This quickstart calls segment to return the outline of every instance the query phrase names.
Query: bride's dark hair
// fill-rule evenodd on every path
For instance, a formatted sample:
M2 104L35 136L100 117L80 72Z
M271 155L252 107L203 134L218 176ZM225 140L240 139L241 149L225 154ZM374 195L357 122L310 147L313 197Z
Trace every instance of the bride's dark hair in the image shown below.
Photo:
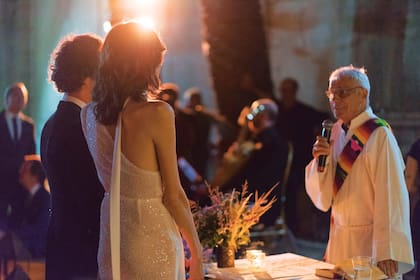
M155 92L159 87L160 81L158 72L163 61L163 54L166 49L165 46L156 33L152 30L143 26L136 22L129 22L115 25L106 36L102 51L100 55L100 59L95 88L93 92L93 101L96 102L95 112L96 118L99 122L105 125L115 124L125 101L129 97L135 101L146 100L147 94Z

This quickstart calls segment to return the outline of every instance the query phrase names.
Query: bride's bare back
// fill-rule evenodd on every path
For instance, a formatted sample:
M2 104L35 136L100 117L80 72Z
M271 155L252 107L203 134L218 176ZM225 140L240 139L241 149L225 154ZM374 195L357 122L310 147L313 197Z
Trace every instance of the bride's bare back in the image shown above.
M160 171L157 156L157 148L156 144L161 140L170 142L173 132L171 128L163 129L162 124L163 118L167 118L173 115L172 109L166 103L157 100L149 101L144 101L138 102L129 100L122 113L122 152L128 160L140 168L151 171ZM115 136L115 125L111 126L106 126L111 135Z
M122 113L122 152L126 158L139 168L151 171L160 171L163 183L166 187L165 195L169 196L173 191L178 192L180 185L177 167L176 150L175 122L173 109L166 103L158 100L139 102L129 100ZM115 135L115 126L108 126L107 128L111 135Z

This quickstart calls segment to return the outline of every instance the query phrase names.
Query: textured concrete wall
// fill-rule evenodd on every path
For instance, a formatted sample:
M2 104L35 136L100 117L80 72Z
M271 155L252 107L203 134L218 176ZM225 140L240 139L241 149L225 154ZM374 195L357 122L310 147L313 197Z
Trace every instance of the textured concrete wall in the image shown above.
M1 0L0 3L0 92L4 91L5 87L16 81L24 81L30 91L31 85L29 81L32 74L31 68L33 63L31 59L33 56L32 41L31 43L30 35L33 29L31 25L31 13L32 1L9 1ZM2 101L0 106L1 108L3 104Z
M276 85L285 77L291 76L297 79L301 87L298 98L304 102L320 109L328 110L328 104L323 94L327 86L328 77L331 71L340 66L352 64L366 67L371 81L371 104L377 114L387 119L393 128L404 154L413 141L420 136L420 103L419 89L420 79L418 67L420 60L418 49L420 37L420 2L413 0L396 1L378 0L373 1L355 0L334 1L330 0L315 0L311 1L301 0L262 0L270 49L272 78Z
M162 39L166 42L168 49L162 73L162 80L165 82L174 82L178 84L182 93L191 86L199 87L202 91L204 96L203 103L212 108L216 107L215 97L213 93L211 81L209 74L209 67L208 62L202 50L201 39L201 35L202 26L200 14L200 1L196 0L166 0L163 8L166 12L163 20L163 25L161 31ZM182 95L179 101L183 102Z
M301 0L291 1L274 0L261 2L264 6L264 16L266 20L266 30L270 48L272 78L277 88L281 80L287 77L292 77L297 79L300 85L300 90L297 97L304 102L320 109L328 110L328 105L324 94L327 84L328 76L332 69L340 65L349 63L351 56L352 29L354 10L354 1L339 1L323 0L309 1Z
M402 150L406 151L415 138L420 137L420 98L419 94L420 78L418 67L420 60L418 49L420 37L420 3L415 0L390 1L386 0L365 1L360 0L261 0L270 50L271 76L276 88L281 79L288 76L297 78L301 86L298 98L320 109L329 110L324 94L329 73L336 67L353 63L358 66L366 66L372 82L372 104L378 113L389 120L399 140ZM30 92L30 103L26 111L37 121L37 136L48 116L53 112L60 97L46 80L49 55L61 37L71 32L76 33L93 32L104 36L102 24L110 15L105 0L86 1L82 0L0 0L0 91L14 81L21 80L26 83ZM203 89L205 103L214 109L215 105L207 61L201 50L201 28L200 5L198 0L155 0L162 12L162 37L169 47L162 73L163 80L179 83L182 92L190 86L197 86Z

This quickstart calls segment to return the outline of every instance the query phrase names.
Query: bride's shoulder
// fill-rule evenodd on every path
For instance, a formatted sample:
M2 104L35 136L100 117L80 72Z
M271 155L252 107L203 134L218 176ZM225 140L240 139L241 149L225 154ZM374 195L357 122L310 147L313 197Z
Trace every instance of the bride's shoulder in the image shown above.
M170 116L174 115L174 111L171 106L167 103L163 101L159 100L149 100L147 103L147 110L149 110L149 112L156 116L160 116L162 117L166 116Z
M151 100L141 103L134 103L134 106L129 107L124 114L126 118L131 120L136 123L143 125L147 125L153 123L154 125L157 121L159 123L168 121L172 121L174 117L174 112L171 106L167 103L163 101L157 100Z

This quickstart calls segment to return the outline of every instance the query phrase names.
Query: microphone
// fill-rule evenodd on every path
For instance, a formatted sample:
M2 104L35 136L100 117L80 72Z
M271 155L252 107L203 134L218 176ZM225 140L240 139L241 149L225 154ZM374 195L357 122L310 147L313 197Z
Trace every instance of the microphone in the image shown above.
M327 119L322 122L322 129L321 136L327 139L327 140L329 144L331 134L331 130L333 126L333 121ZM320 155L318 158L318 164L317 171L320 172L324 172L326 163L326 160L327 156L325 155Z

